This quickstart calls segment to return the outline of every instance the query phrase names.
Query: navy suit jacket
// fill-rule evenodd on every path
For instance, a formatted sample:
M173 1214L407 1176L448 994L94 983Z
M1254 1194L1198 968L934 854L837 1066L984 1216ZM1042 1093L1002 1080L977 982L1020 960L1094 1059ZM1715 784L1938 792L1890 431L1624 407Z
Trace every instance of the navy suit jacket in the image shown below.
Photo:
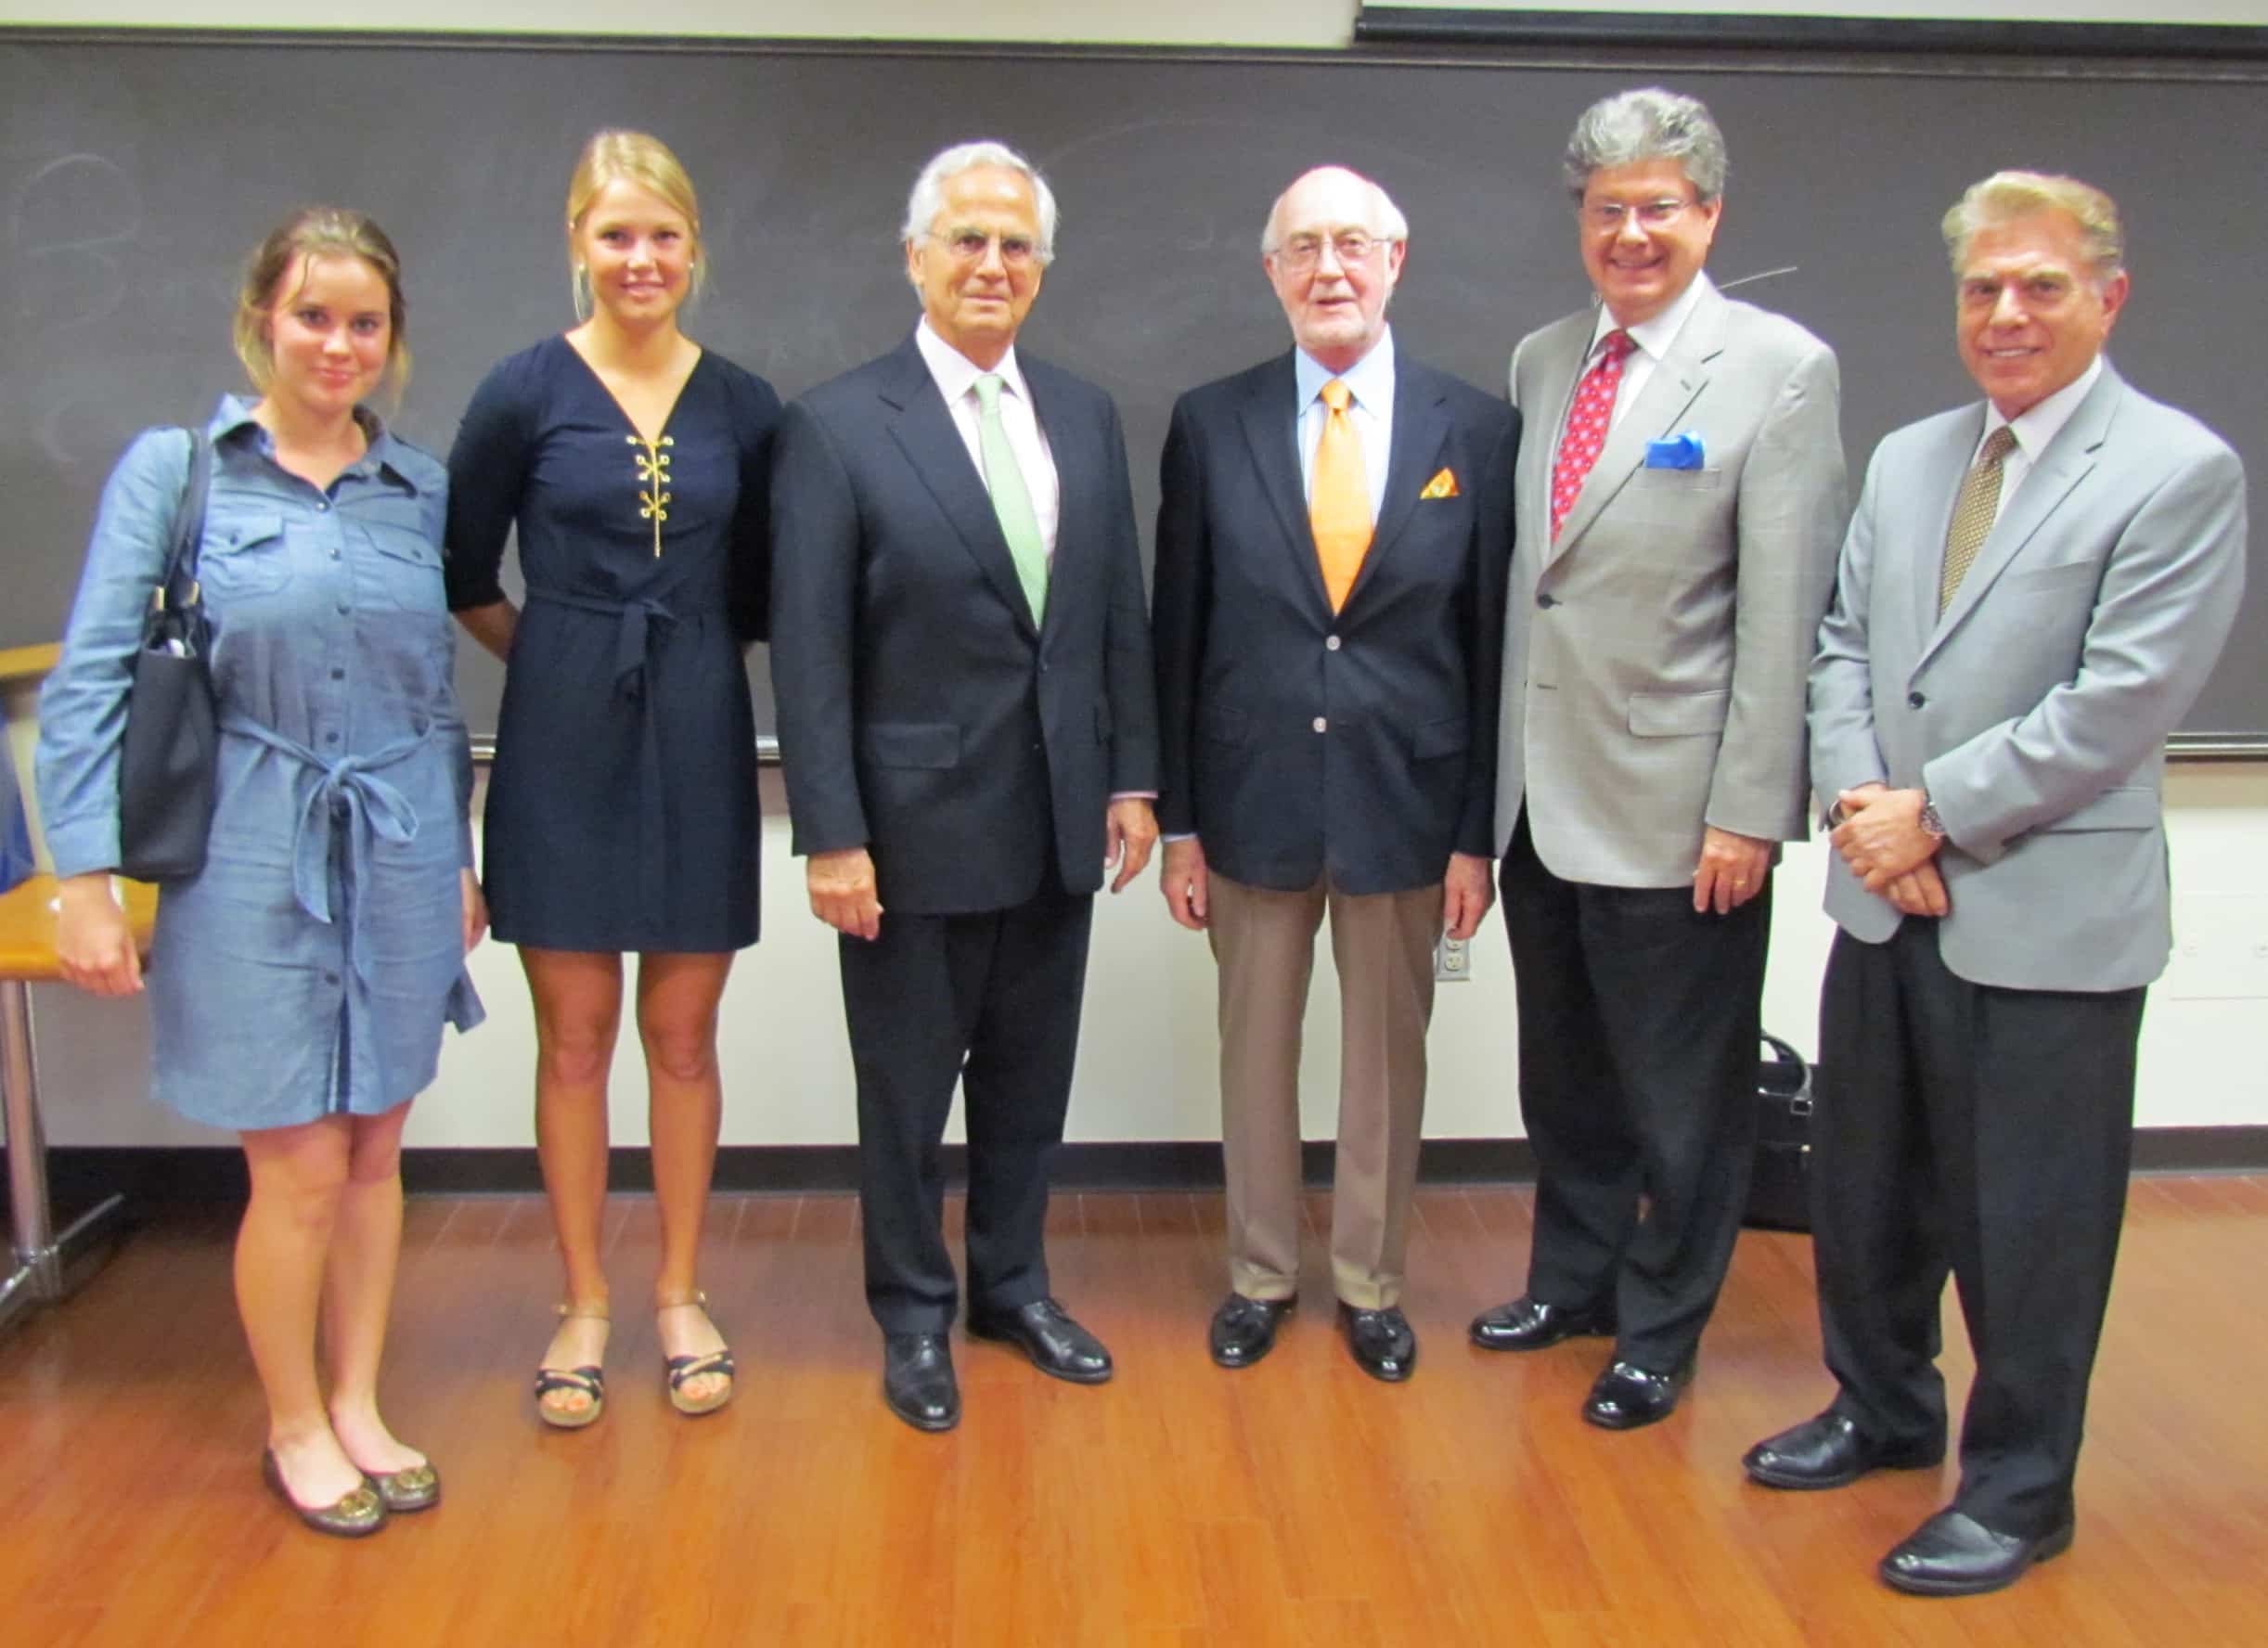
M1236 881L1273 890L1304 890L1323 875L1352 895L1406 891L1442 881L1452 850L1491 856L1497 720L1518 416L1510 406L1439 371L1398 358L1388 477L1372 543L1343 610L1331 612L1313 541L1296 444L1295 358L1289 354L1179 397L1164 455L1153 609L1164 779L1158 812L1166 832L1198 834L1209 867Z
M1101 886L1110 795L1156 789L1156 732L1140 565L1121 427L1113 402L1097 388L1026 356L1018 357L1061 480L1061 519L1043 623L1036 626L982 479L911 337L891 354L810 391L787 409L778 437L773 476L772 665L795 853L869 847L884 912L947 914L1012 908L1034 896L1051 859L1066 892L1089 894Z

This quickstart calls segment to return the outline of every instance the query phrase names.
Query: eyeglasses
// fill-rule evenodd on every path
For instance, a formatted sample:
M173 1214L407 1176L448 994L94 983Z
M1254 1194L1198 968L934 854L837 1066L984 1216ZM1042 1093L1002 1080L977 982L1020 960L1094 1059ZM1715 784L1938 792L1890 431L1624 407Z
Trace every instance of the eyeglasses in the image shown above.
M927 232L929 238L942 242L957 260L973 263L982 260L989 249L997 245L1001 262L1010 268L1021 268L1031 264L1039 255L1035 241L1027 237L1012 235L995 235L971 226Z
M1294 271L1306 271L1319 264L1324 247L1329 245L1340 264L1349 266L1363 264L1387 241L1359 231L1347 231L1327 238L1313 235L1296 235L1283 241L1271 254L1286 267Z
M1618 201L1586 203L1580 209L1580 216L1587 225L1602 233L1619 232L1633 214L1642 225L1649 230L1665 228L1674 223L1695 202L1688 200L1665 198L1631 206Z

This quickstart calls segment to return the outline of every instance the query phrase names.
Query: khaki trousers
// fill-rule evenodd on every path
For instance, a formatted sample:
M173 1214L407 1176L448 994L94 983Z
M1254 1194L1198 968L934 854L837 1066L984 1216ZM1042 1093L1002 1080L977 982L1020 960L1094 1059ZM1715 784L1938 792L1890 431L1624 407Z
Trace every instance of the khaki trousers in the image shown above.
M1421 1135L1426 1071L1425 1038L1433 1005L1435 945L1441 929L1444 892L1439 884L1395 894L1347 895L1321 881L1303 892L1278 892L1238 883L1216 872L1209 875L1209 938L1218 967L1218 1025L1231 1286L1247 1297L1282 1300L1296 1289L1302 1182L1298 1072L1315 936L1327 908L1342 1001L1340 1099L1330 1252L1336 1296L1356 1308L1390 1307L1399 1299Z

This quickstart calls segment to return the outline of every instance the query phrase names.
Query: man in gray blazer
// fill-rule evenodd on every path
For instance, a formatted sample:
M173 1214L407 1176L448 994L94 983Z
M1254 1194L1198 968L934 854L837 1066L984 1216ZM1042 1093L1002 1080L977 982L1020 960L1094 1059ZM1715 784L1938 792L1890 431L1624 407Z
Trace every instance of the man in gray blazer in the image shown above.
M1728 1265L1747 1184L1772 871L1780 843L1807 833L1803 685L1846 515L1836 359L1827 346L1790 320L1720 296L1702 269L1723 208L1724 145L1707 109L1692 98L1651 88L1605 98L1580 117L1565 156L1585 265L1602 303L1524 338L1512 359L1512 399L1535 433L1520 454L1516 541L1507 614L1496 818L1504 913L1517 979L1520 1101L1540 1171L1527 1293L1474 1320L1472 1337L1484 1347L1532 1351L1574 1334L1616 1335L1616 1352L1583 1407L1591 1423L1619 1430L1659 1421L1675 1408Z
M1892 432L1874 454L1811 676L1811 752L1819 804L1836 824L1826 908L1838 925L1822 1004L1823 1083L1812 1159L1818 1276L1826 1360L1840 1388L1828 1410L1749 1450L1748 1474L1774 1488L1832 1488L1876 1468L1931 1467L1944 1455L1948 1419L1936 1358L1942 1282L1953 1272L1976 1358L1954 1500L1884 1557L1880 1577L1901 1591L1951 1596L2000 1589L2068 1547L2087 1386L2108 1294L2129 1170L2136 1046L2146 991L2171 947L2161 794L2165 743L2211 671L2242 595L2246 503L2240 461L2212 431L2129 388L2099 353L2129 293L2117 210L2104 194L2072 179L2003 172L1973 187L1947 216L1961 356L1987 399Z

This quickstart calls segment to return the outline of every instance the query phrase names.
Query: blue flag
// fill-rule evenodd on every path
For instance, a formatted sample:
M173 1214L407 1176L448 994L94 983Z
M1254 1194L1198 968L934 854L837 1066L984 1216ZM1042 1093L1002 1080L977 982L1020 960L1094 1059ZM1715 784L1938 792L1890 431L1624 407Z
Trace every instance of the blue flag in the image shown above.
M4 738L0 738L0 893L7 892L33 875L34 863L26 814L19 789L14 764L6 746Z

